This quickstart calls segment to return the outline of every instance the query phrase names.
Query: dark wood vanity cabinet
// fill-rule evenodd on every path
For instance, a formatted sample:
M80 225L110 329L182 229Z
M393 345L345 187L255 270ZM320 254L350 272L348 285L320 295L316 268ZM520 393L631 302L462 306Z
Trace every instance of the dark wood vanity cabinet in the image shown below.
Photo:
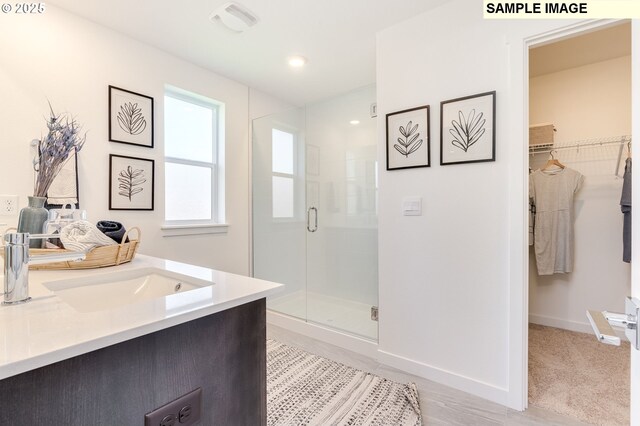
M265 298L246 304L30 371L0 381L0 425L25 426L48 425L81 426L127 426L144 425L145 414L197 388L202 388L202 426L266 425L266 313Z

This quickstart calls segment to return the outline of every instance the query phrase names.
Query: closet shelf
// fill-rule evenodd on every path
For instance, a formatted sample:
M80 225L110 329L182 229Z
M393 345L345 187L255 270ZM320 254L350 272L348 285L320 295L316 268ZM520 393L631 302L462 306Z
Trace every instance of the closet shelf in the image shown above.
M554 148L554 143L546 143L544 144L530 145L529 148L530 155L531 154L543 152L551 152Z
M530 154L547 153L554 151L573 149L580 150L578 149L585 148L606 146L613 145L620 145L622 148L624 144L631 142L631 135L624 135L622 136L610 137L604 138L590 139L579 141L575 141L567 143L558 143L542 145L532 146L528 149Z
M611 161L617 156L614 175L620 177L621 162L625 144L630 152L631 139L631 135L623 135L617 136L601 138L588 139L563 143L556 143L545 146L540 145L536 146L530 146L529 151L530 155L545 153L553 153L568 150L574 150L578 156L581 149L592 148L617 148L617 155L609 150L607 156L611 155Z

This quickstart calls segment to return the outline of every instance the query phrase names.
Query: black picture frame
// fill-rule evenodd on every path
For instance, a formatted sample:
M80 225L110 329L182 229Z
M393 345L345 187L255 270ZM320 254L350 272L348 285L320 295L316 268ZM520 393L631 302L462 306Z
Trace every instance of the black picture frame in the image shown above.
M465 164L483 162L494 162L496 158L496 90L448 100L440 102L440 165Z
M153 97L138 93L132 91L109 85L109 110L108 125L109 141L114 142L150 148L154 148L154 101Z
M109 210L123 210L154 211L155 173L155 161L152 159L110 154L109 159Z
M430 105L420 106L386 114L386 170L394 170L427 167L431 167L430 120ZM416 154L413 158L408 156Z

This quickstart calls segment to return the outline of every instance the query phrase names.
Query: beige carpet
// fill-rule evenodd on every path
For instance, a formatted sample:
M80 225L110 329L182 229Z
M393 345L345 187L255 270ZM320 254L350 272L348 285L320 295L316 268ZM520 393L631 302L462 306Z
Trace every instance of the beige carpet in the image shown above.
M598 342L593 334L578 333L560 329L530 324L529 331L529 404L579 419L584 422L597 425L629 425L629 400L630 350L628 342L624 342L620 347L610 346Z

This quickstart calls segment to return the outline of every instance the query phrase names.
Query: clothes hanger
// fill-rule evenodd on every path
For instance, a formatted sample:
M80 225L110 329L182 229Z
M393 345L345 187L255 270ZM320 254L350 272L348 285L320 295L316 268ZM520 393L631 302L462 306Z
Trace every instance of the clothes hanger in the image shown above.
M553 150L550 153L550 158L545 165L541 170L543 171L548 169L553 166L560 167L558 168L565 169L566 166L561 163L561 162L554 157L554 152L557 152Z
M627 145L627 158L630 159L631 157L631 141L628 141L626 145Z

